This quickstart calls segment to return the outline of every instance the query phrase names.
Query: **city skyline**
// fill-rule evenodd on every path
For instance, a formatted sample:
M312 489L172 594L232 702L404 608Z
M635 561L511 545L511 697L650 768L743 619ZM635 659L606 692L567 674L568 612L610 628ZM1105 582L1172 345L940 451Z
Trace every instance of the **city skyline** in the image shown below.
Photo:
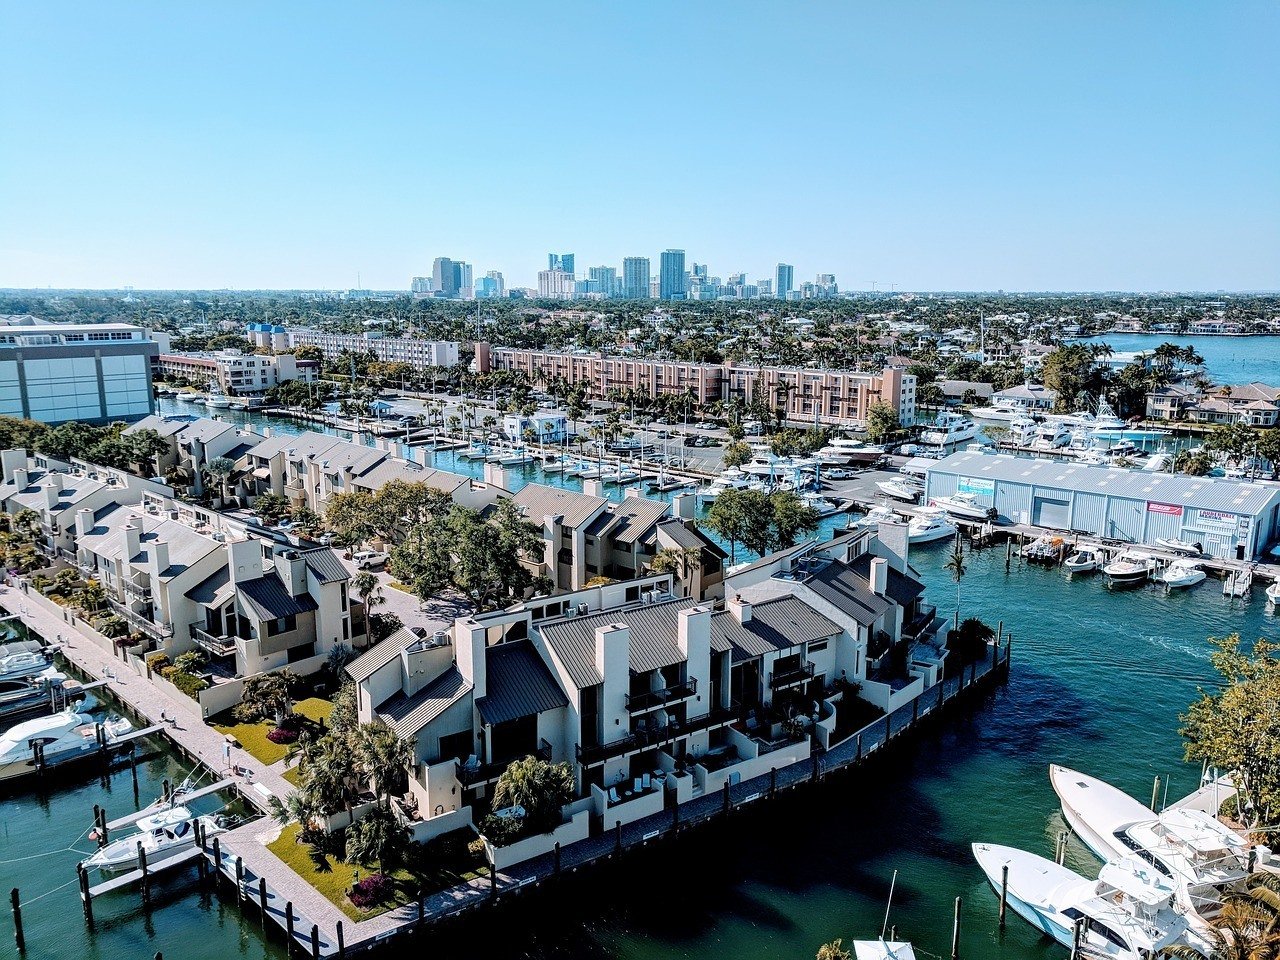
M663 250L672 246L721 273L774 278L778 261L797 265L797 280L832 272L846 289L1063 291L1262 290L1280 287L1280 180L1269 167L1280 148L1280 79L1268 42L1280 26L1280 9L1262 2L1207 8L1141 2L1080 12L1053 6L995 4L823 9L819 30L808 16L779 17L768 5L650 7L640 24L661 23L678 8L681 30L637 29L631 12L569 3L548 12L510 5L483 43L437 43L475 27L471 11L391 3L352 14L339 6L195 9L9 6L3 19L10 35L24 37L0 66L8 129L21 132L21 146L0 158L0 286L136 289L405 289L443 250L482 273L499 269L509 287L535 287L548 251L574 250L579 269L648 255L656 269ZM613 117L635 106L637 121L575 131L569 116ZM440 113L441 90L457 90L464 113ZM749 117L780 117L783 127L761 138ZM550 102L573 112L548 123Z

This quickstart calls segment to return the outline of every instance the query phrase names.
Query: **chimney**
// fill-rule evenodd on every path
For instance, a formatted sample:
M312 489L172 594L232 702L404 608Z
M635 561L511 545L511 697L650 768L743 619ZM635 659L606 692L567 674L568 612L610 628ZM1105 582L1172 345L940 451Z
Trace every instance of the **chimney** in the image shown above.
M51 486L55 489L60 492L64 489L64 479L63 474L51 472L45 476L46 485Z
M583 480L583 493L588 496L604 498L604 494L603 481L597 477L593 479L587 479Z
M503 489L508 489L507 484L507 473L504 467L499 463L486 461L484 465L483 479L486 484Z
M887 558L895 569L904 574L907 570L909 553L908 524L902 521L881 521L878 525L876 536L880 549L873 551Z
M677 517L687 520L694 520L696 516L696 506L697 498L695 494L689 493L680 493L673 500L673 505L672 514Z
M885 596L887 585L888 561L880 557L876 557L871 560L869 578L871 590L879 597Z
M46 507L51 510L56 508L60 497L61 487L60 483L47 482L42 488L44 493Z
M261 434L265 439L270 439L272 435L272 427L266 426L261 428Z
M27 468L15 468L12 473L13 481L17 490L22 491L27 488L29 481L29 476Z
M680 611L678 615L678 630L677 641L679 649L689 663L698 666L710 660L710 631L711 611L709 607L695 606Z
M752 617L752 606L750 602L743 599L739 594L735 594L732 598L726 601L726 606L732 617L740 624L745 624L751 621Z
M609 743L630 732L625 696L629 692L630 678L629 647L629 626L624 623L614 623L598 627L595 632L595 666L603 679L600 718L603 733L602 742Z
M154 582L158 581L161 576L170 566L169 549L167 542L157 538L149 547L150 568L149 572Z
M262 549L258 542L252 539L231 540L227 545L230 578L233 585L262 578Z
M121 529L123 549L123 562L128 564L140 551L141 528L131 521L140 518L132 517Z
M87 508L82 508L77 511L75 520L76 534L77 539L82 538L89 534L94 527L95 523L94 518L94 510Z
M487 693L487 665L486 654L487 638L485 628L471 617L456 622L453 630L456 662L459 673L472 684L476 700Z
M306 563L296 550L286 550L279 554L275 564L276 570L290 596L297 597L307 592Z
M25 468L27 462L25 449L20 448L0 451L0 477L7 478L12 478L15 470Z
M624 497L633 497L638 498L642 496L642 492L640 486L636 485L637 486L629 486L625 488Z

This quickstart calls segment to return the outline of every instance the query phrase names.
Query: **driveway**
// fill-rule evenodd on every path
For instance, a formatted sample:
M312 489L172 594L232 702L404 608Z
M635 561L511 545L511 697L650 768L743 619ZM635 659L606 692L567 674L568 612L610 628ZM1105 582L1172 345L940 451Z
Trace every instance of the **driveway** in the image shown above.
M412 594L391 586L392 577L384 570L373 570L382 585L381 594L386 602L377 606L373 612L395 614L406 627L422 627L431 632L451 627L455 619L471 612L470 604L461 595L451 592L422 601ZM364 571L357 570L353 562L343 557L342 561L353 577Z

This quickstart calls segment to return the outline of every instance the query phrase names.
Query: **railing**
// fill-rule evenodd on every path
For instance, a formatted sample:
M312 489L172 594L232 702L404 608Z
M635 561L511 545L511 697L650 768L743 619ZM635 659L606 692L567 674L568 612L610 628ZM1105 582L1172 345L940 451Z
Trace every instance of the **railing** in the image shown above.
M815 663L809 662L799 667L788 670L781 673L774 672L771 681L771 688L775 691L782 688L791 686L811 680L815 674Z
M457 768L457 778L465 788L495 780L520 756L511 759L468 767L466 764L459 762ZM553 755L552 745L544 738L540 738L536 750L525 756L535 756L547 762L551 762Z
M903 628L903 635L905 639L915 640L932 629L937 619L936 607L932 605L921 605L919 612L913 620Z
M726 724L738 717L733 711L715 708L709 714L683 722L672 722L663 727L651 730L637 730L619 739L603 744L590 746L576 745L575 756L579 763L590 766L633 751L655 747L670 743L686 735Z
M697 678L695 677L660 690L634 694L625 694L625 701L628 711L632 713L640 713L660 707L676 704L696 695L697 691Z
M122 584L123 588L126 593L134 597L145 600L149 600L152 594L149 584L141 584L129 579L123 579Z
M199 646L215 656L234 656L236 652L236 638L226 635L215 636L192 625L191 630L192 639Z
M127 604L109 596L108 603L115 611L127 621L154 638L163 640L170 638L175 634L172 626L159 623L131 609Z

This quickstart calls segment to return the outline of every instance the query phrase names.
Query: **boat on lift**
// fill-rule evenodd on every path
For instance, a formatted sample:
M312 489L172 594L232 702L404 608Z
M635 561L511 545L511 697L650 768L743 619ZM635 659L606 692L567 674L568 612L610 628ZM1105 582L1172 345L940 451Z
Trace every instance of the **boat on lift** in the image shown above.
M15 680L42 674L52 666L52 662L43 646L35 641L16 640L0 645L0 680Z
M1199 562L1189 558L1185 558L1172 561L1163 571L1156 575L1154 579L1169 589L1189 588L1203 582L1207 576Z
M1191 543L1175 538L1159 538L1154 541L1154 545L1161 547L1177 554L1192 557L1200 557L1203 553L1203 546L1200 542Z
M925 444L942 447L957 445L973 439L978 433L978 425L970 418L944 410L938 416L933 425L922 432L921 439Z
M54 714L20 723L0 735L0 781L11 779L34 773L36 769L33 744L42 745L45 767L51 767L93 755L100 747L97 737L97 722L77 708L69 708ZM102 727L108 746L133 728L127 719L117 718L105 722Z
M112 840L97 850L80 864L87 870L98 870L107 874L137 869L140 863L139 847L145 852L147 867L152 868L193 848L197 841L196 821L206 837L212 837L227 831L221 818L209 816L195 817L186 806L174 805L138 819L134 833Z

